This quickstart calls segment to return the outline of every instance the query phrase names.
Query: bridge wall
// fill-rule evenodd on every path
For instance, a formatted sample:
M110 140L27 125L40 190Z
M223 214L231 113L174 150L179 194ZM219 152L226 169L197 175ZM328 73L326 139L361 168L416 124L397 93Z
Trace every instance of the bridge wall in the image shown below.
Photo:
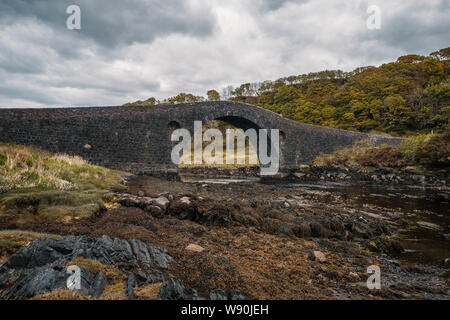
M206 102L187 104L165 105L146 107L105 107L42 109L0 109L0 141L35 146L52 152L79 155L92 163L114 169L118 169L140 174L150 174L176 168L170 157L173 144L170 140L170 123L174 121L182 127L193 131L193 121L203 121L203 123L219 118L234 119L245 119L245 124L253 123L255 128L280 129L284 137L280 146L282 157L281 170L289 170L309 161L321 154L328 154L340 148L350 146L356 141L369 138L376 144L386 143L397 144L402 140L396 138L374 135L309 125L286 119L277 114L261 108L247 104L231 102Z

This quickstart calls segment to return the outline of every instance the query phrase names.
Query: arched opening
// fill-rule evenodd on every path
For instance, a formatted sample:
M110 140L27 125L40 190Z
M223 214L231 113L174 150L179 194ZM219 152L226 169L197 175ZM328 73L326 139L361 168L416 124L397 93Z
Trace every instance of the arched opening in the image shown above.
M176 121L173 121L169 122L169 123L167 127L168 128L169 138L175 130L180 128L181 127L179 123Z
M218 118L214 120L203 123L202 130L202 137L203 139L201 148L203 162L200 164L195 162L195 151L193 147L190 154L182 154L180 168L190 168L201 167L225 169L233 170L238 169L253 169L258 172L260 165L257 152L258 138L258 133L259 127L252 122L244 118L227 116ZM208 137L208 131L211 132L211 129L218 133L220 132L221 137L221 161L217 161L220 157L216 158L216 149L212 145L220 142L216 140L216 135ZM254 136L257 139L252 139L248 136L243 137L242 133L250 129L254 129ZM227 141L227 130L231 130L231 134L237 134ZM191 145L194 146L194 136L191 137ZM243 131L237 132L235 129L240 129Z

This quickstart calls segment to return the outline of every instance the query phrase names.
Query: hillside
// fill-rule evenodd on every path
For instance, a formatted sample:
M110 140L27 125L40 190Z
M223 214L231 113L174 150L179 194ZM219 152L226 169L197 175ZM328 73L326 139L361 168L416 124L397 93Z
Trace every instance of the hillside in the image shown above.
M72 218L87 217L99 211L104 210L106 202L103 198L104 194L112 190L118 191L126 189L123 184L125 176L130 174L92 165L79 157L62 154L54 154L32 147L0 143L0 220L19 214L21 221L28 221L44 219L64 219L68 216Z
M126 105L154 105L160 103L177 103L224 99L250 103L281 114L287 118L307 123L366 132L382 132L397 135L405 135L417 133L426 133L439 131L447 124L450 117L450 47L432 53L428 56L410 55L399 57L396 61L376 67L371 66L358 68L351 72L336 71L324 71L287 77L272 81L265 81L261 83L246 83L237 88L228 87L223 93L221 98L216 90L209 90L206 98L184 93L161 101L151 98L145 101L138 101Z

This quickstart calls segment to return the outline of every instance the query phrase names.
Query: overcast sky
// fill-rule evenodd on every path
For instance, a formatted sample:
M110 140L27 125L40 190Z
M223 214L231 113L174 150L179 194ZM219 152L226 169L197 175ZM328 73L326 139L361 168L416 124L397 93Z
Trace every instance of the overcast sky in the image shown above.
M222 89L229 85L235 86L247 82L255 82L328 69L350 71L359 66L376 65L395 60L399 56L411 53L426 54L450 46L450 0L375 0L371 1L349 0L344 1L314 0L87 0L0 0L0 107L29 107L117 105L154 96L160 100L184 91L204 96L208 89ZM68 30L66 8L75 3L81 8L81 30ZM369 5L377 5L381 10L381 28L372 30L366 27Z

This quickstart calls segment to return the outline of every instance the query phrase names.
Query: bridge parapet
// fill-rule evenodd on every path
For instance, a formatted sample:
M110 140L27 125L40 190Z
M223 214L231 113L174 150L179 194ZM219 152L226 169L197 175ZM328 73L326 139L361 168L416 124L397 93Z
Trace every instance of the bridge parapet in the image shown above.
M275 113L252 105L234 102L204 102L196 103L142 107L105 107L38 109L0 109L0 141L35 146L52 152L79 155L92 163L114 169L118 169L140 174L154 174L178 169L171 161L171 148L173 144L170 140L171 126L175 125L192 131L194 121L201 121L205 123L211 120L221 119L239 127L269 129L279 129L281 134L280 148L281 154L280 170L288 170L296 168L301 164L308 162L322 154L329 154L340 148L349 147L359 140L370 139L375 145L384 144L398 145L402 139L386 136L373 135L310 125L286 119Z

